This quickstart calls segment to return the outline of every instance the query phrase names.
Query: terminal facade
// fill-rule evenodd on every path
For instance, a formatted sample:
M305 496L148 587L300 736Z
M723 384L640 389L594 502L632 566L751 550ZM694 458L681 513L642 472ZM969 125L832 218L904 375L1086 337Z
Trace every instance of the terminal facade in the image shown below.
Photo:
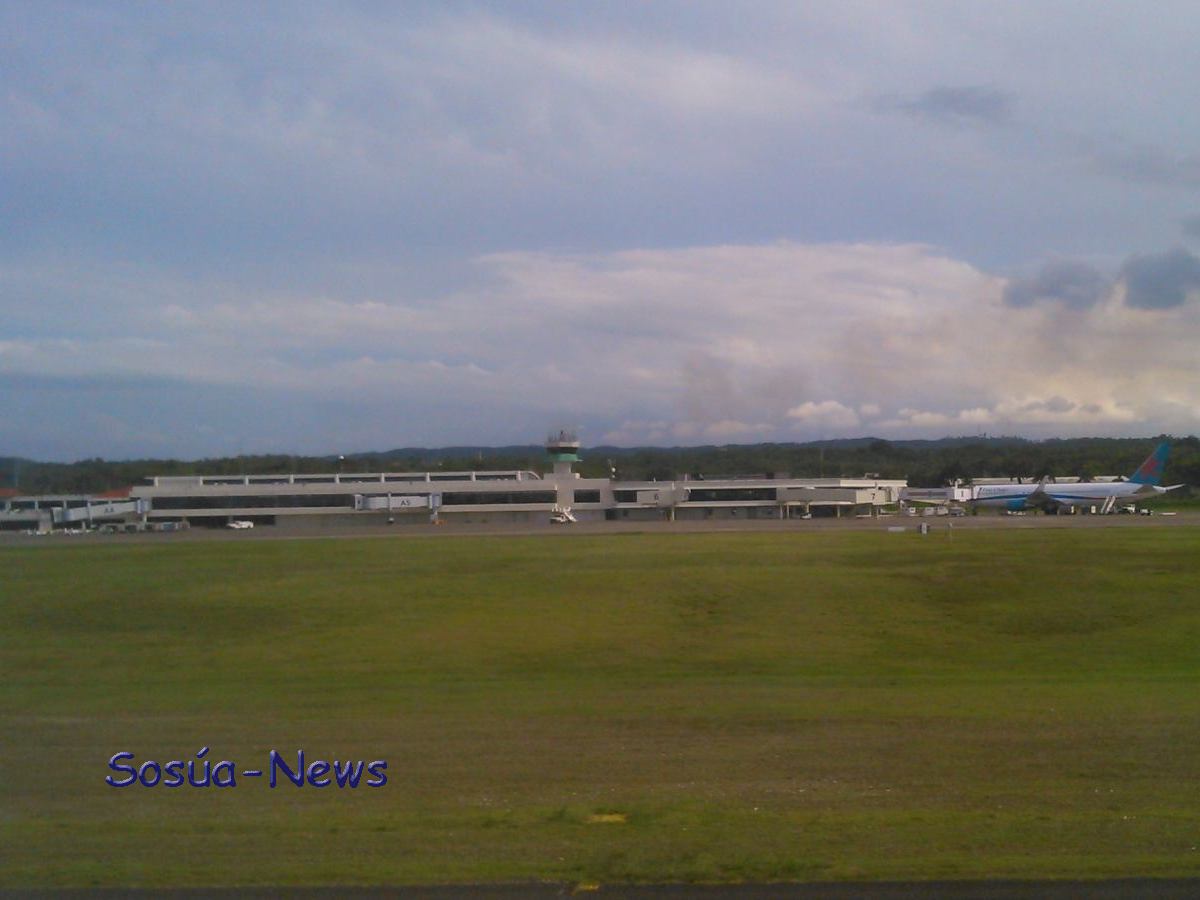
M577 521L625 520L782 519L816 516L868 516L897 509L906 481L865 477L860 479L753 476L642 482L582 477L574 471L580 445L575 435L560 431L545 443L551 472L526 471L398 472L223 476L154 476L122 497L11 497L0 500L0 528L34 529L96 527L108 522L113 527L224 527L236 522L298 530L348 526L444 523L541 523L566 510Z

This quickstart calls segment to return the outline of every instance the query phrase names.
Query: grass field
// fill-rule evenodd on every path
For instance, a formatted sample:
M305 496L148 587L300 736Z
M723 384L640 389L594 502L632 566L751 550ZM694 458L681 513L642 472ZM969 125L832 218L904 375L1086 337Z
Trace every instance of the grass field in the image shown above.
M543 879L599 882L1200 875L1200 529L962 530L952 539L880 532L187 542L0 548L3 678L0 694L0 867L5 885L211 885L420 883ZM215 759L262 767L270 750L333 759L388 760L387 787L322 790L239 778L237 789L109 788L107 759L122 749L142 760L191 759L206 744Z

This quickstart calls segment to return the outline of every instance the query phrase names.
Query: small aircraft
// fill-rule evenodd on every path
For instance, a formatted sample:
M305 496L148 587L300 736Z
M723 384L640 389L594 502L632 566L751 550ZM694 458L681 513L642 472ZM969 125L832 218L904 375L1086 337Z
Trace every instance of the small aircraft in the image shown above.
M1162 442L1128 479L1114 482L1095 482L1055 485L1044 478L1036 484L1014 485L987 485L976 487L971 502L977 506L1001 507L1011 511L1038 509L1048 512L1056 512L1061 508L1100 505L1107 513L1120 501L1136 501L1154 498L1183 486L1179 484L1165 487L1159 485L1169 452L1169 442Z

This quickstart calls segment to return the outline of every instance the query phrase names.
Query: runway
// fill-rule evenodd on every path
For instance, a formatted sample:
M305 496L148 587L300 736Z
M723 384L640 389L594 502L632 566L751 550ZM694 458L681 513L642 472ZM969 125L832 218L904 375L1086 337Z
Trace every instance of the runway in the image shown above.
M457 523L450 519L437 526L426 522L389 525L307 525L302 528L266 525L247 530L197 527L181 532L152 532L110 535L101 533L32 535L10 532L0 533L0 546L60 546L65 543L97 544L164 543L199 540L234 541L334 539L432 539L459 536L541 536L563 538L585 535L740 533L805 535L847 531L886 531L903 528L905 533L917 534L922 524L928 525L929 537L949 537L962 531L1101 528L1167 528L1200 526L1200 510L1186 509L1174 515L1094 515L1052 516L1037 514L1014 516L989 513L964 517L899 515L865 518L851 518L652 521L606 521L559 525L545 523Z

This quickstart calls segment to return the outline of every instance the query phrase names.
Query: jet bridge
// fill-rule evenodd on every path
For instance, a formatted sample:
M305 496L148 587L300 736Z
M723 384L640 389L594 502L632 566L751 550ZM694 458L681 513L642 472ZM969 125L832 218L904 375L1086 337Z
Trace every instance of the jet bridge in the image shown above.
M142 498L122 501L112 501L97 503L90 502L83 506L66 508L56 508L52 510L53 521L55 525L65 525L79 523L89 523L102 520L120 519L141 515L148 511L148 504Z
M975 498L972 487L956 487L928 488L904 488L901 493L901 501L908 504L915 503L937 505L946 505L969 502Z

